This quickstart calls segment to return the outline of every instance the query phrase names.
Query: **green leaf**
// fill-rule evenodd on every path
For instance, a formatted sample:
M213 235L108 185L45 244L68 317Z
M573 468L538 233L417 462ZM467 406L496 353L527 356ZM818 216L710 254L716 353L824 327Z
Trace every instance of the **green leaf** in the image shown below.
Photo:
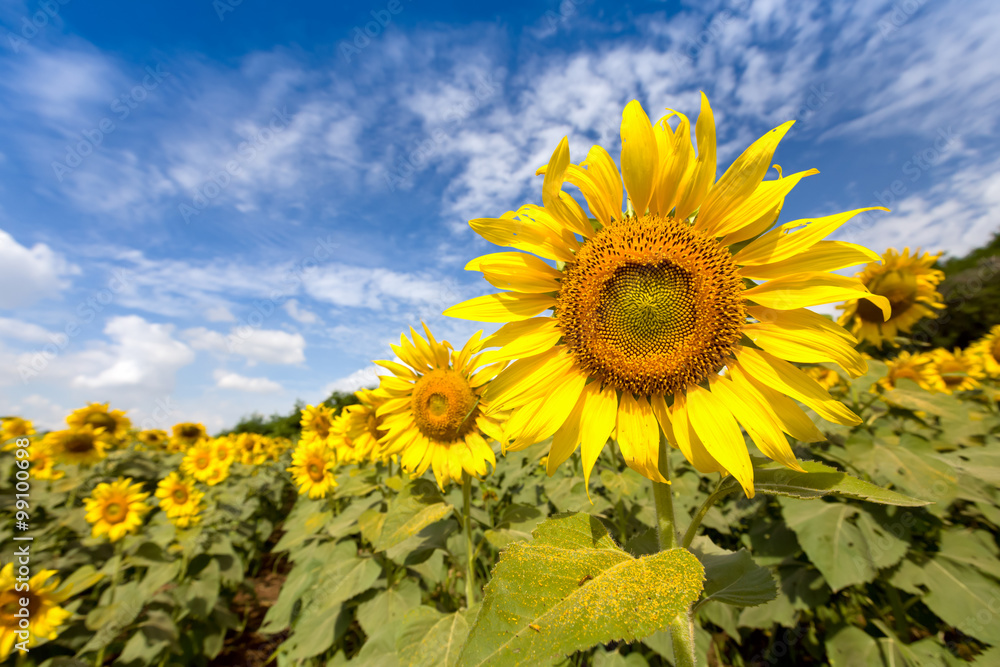
M792 470L770 460L754 456L754 487L757 492L802 499L819 498L825 496L838 496L881 504L913 507L926 505L930 502L914 498L880 487L847 474L817 461L804 461L800 464L806 472Z
M469 609L450 614L443 614L430 607L424 606L411 610L404 618L396 643L397 653L401 667L453 667L458 663L459 655L468 637L471 624L479 610L478 604Z
M454 510L453 506L443 501L435 485L430 481L418 478L402 490L390 503L380 532L374 541L375 551L384 551L416 535L428 526L450 516Z
M634 641L664 628L679 614L687 610L701 592L704 570L693 554L684 549L675 549L636 559L615 544L598 518L585 514L558 515L539 525L531 542L515 542L504 552L485 591L484 603L458 663L462 665L532 665L612 640Z
M995 580L983 574L977 569L939 555L924 564L922 585L928 590L922 600L932 612L946 622L967 634L991 644L1000 644L1000 625L997 621L997 616L1000 612L1000 587Z
M356 617L364 632L371 637L382 625L393 622L404 615L411 609L420 605L421 593L419 585L411 579L403 579L391 588L380 593L372 599L361 604L357 608Z
M878 643L875 639L859 628L851 625L842 629L826 641L826 646L830 667L883 667L883 662Z
M906 535L904 521L891 524L891 528L883 528L870 513L855 505L834 502L818 504L782 498L783 515L788 525L796 534L799 543L811 561L822 574L834 592L855 584L866 583L874 580L880 569L892 566L904 557L908 548L908 542L897 537L893 532Z
M744 549L734 552L724 550L717 547L707 537L701 537L691 546L693 551L705 569L705 579L703 599L699 602L699 606L711 601L716 601L731 605L744 607L760 605L775 599L777 595L777 585L769 570L756 564L748 551Z
M930 443L915 437L900 438L892 437L873 438L867 434L856 433L846 445L851 464L855 469L863 471L877 481L888 484L903 491L925 497L944 508L951 502L957 487L957 477L953 468L941 459ZM912 504L929 504L924 502Z

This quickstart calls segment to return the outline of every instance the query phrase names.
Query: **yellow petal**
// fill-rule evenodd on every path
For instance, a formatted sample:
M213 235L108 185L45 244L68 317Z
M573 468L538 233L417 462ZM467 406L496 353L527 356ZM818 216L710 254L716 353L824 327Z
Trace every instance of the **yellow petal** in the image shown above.
M596 145L589 150L586 160L580 165L587 168L588 173L592 174L595 183L606 198L606 203L601 206L607 208L608 215L615 219L621 218L623 208L624 194L622 181L619 171L612 158L603 147ZM591 208L600 221L605 222L593 209L593 205L591 201Z
M668 481L658 472L659 430L657 421L647 400L641 396L637 399L629 392L623 392L618 405L616 431L618 444L627 465L649 479L663 483Z
M785 260L773 263L741 267L740 273L745 277L757 280L769 280L792 274L807 272L827 272L880 260L880 255L863 246L837 241L819 241L810 248Z
M552 436L564 423L576 404L583 390L587 377L583 372L572 372L561 378L559 383L552 387L543 396L515 411L505 427L505 436L514 440L507 448L512 451L518 451Z
M637 100L633 100L624 108L621 128L621 138L622 142L621 163L622 177L633 207L637 215L644 215L648 209L657 177L658 167L657 147L653 129L648 117Z
M657 395L655 394L650 396L650 401L651 407L663 433L672 447L679 448L674 436L670 412L663 395Z
M743 348L737 359L737 364L746 370L747 374L775 390L807 405L828 421L849 425L860 424L862 420L843 404L835 399L815 380L791 364L763 351L750 348Z
M660 164L658 182L654 195L653 209L662 215L668 215L685 191L694 173L696 162L690 139L690 125L686 115L672 112L659 120L654 131L657 140ZM678 115L679 123L676 131L672 130L667 121L674 115Z
M714 182L716 173L716 133L713 114L707 98L702 91L701 96L701 109L696 126L696 136L698 144L698 157L692 174L676 206L675 218L685 219L699 207Z
M513 292L484 295L471 299L451 307L443 313L447 316L463 319L490 322L507 322L532 318L556 305L556 298L543 294L525 294Z
M573 247L546 225L533 220L525 214L506 212L502 218L483 218L471 220L469 225L485 239L497 245L511 247L538 255L548 259L566 261L574 261Z
M609 386L600 391L588 394L588 403L585 407L581 422L582 439L581 444L581 455L586 484L589 489L589 477L599 455L615 426L618 400L615 390Z
M690 423L712 457L741 484L748 498L752 498L754 494L752 465L743 435L732 413L726 408L725 404L710 392L695 385L687 391L687 413Z
M778 144L795 121L790 121L769 132L752 144L729 168L710 191L701 207L696 224L697 228L711 232L724 224L731 214L749 198L761 183L770 166L773 154Z
M373 363L386 369L393 373L396 376L411 380L416 380L417 376L411 369L401 364L395 362L384 360L379 361L374 361Z
M871 293L859 279L827 273L802 273L771 280L743 292L744 296L759 305L780 310L789 310L858 298L865 298L871 301L881 309L887 321L891 313L891 306L887 298Z
M840 213L820 218L796 220L785 224L751 242L734 256L734 261L741 266L771 264L791 258L803 252L825 238L854 216L862 212L874 210L889 210L882 207L869 207ZM798 231L789 231L801 227Z
M853 377L858 377L867 371L867 363L861 356L844 338L828 334L822 331L803 329L790 330L773 324L764 323L747 325L743 330L744 334L760 348L781 359L802 363L812 363L831 362L840 365Z
M690 423L686 402L682 394L676 394L671 409L671 418L674 435L678 447L682 452L687 460L701 473L708 474L715 472L725 473L725 468L713 458L704 445Z
M480 363L492 363L498 361L525 358L550 350L555 347L562 335L557 319L541 317L507 324L484 341L484 345L491 347L498 346L500 350L489 350L480 355Z
M565 347L559 347L548 352L515 361L491 382L483 391L483 399L488 402L493 412L522 405L538 398L551 389L554 380L573 366L574 358L567 351Z
M724 244L728 245L757 236L771 227L783 205L785 198L803 177L820 173L815 168L772 180L765 180L761 182L750 197L735 210L712 231L718 236L725 236ZM766 219L770 219L770 224L763 224Z
M531 293L559 291L558 281L562 273L538 257L520 252L504 252L490 254L473 259L465 266L465 270L480 270L486 280L499 289Z
M592 236L594 232L593 228L577 202L568 195L562 192L562 187L570 161L568 139L564 137L555 150L544 172L545 176L543 184L543 204L550 213L567 227L573 231L587 237Z
M796 470L802 471L774 413L772 408L758 399L756 395L748 392L741 392L734 382L721 376L714 376L711 380L711 393L719 399L745 429L759 449L770 458Z
M563 424L553 436L552 442L546 464L547 475L552 476L560 464L567 460L579 444L582 426L581 420L587 405L593 401L593 397L599 390L599 382L592 382L585 386L579 397L575 406Z
M843 338L852 345L856 345L858 341L852 334L843 327L822 314L804 308L789 310L780 310L768 308L761 306L748 306L747 313L761 323L769 323L787 329L821 330L833 335Z

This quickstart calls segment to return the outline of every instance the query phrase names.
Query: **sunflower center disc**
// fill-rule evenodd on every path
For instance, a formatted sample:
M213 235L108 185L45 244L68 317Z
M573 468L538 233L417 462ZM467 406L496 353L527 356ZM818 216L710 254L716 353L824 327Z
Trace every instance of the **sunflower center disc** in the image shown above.
M889 300L891 308L891 319L904 314L916 303L918 295L918 286L916 276L910 272L892 271L885 274L868 286L871 292L885 297ZM885 321L881 309L867 299L858 300L857 311L858 315L862 320L881 324Z
M576 263L568 267L560 290L557 314L566 343L583 367L591 374L616 389L642 395L673 394L714 374L735 351L747 318L743 298L743 282L728 250L712 238L702 235L683 222L657 216L627 217L603 229L580 249Z
M87 416L85 423L91 425L95 428L105 428L109 433L114 431L117 424L116 420L110 415L103 412L94 412Z
M178 488L173 491L173 500L179 504L183 504L187 502L188 498L187 492L183 489Z
M454 370L444 369L437 369L422 376L414 385L412 404L414 420L418 428L425 436L439 441L450 442L463 437L474 425L477 411L477 399L467 380Z
M314 462L308 465L308 475L312 481L319 482L323 479L324 475L323 471L320 465Z
M109 503L105 509L105 518L108 523L120 523L124 518L124 514L122 511L122 506L118 503Z
M71 436L66 443L65 448L68 452L79 454L87 453L95 449L93 439L88 435L84 433L79 433Z

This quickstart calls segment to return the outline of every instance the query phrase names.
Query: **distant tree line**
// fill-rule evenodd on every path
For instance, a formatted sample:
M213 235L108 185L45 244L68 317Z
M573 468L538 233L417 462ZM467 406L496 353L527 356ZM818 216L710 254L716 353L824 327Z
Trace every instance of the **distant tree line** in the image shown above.
M305 401L297 400L293 410L287 414L275 413L266 418L258 411L242 418L232 429L221 432L218 436L231 434L252 433L274 437L297 438L301 432L301 412L306 406ZM344 407L360 403L353 393L334 391L322 404L334 409L336 414L340 413Z

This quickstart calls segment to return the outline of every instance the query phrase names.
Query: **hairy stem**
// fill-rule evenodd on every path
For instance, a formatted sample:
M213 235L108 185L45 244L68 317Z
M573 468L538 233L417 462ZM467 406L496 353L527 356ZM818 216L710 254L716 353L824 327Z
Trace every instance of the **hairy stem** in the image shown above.
M473 544L471 525L471 478L468 473L463 472L463 519L466 544L467 559L466 578L466 607L470 609L474 602L475 592L474 580L475 574L474 562L475 554Z

